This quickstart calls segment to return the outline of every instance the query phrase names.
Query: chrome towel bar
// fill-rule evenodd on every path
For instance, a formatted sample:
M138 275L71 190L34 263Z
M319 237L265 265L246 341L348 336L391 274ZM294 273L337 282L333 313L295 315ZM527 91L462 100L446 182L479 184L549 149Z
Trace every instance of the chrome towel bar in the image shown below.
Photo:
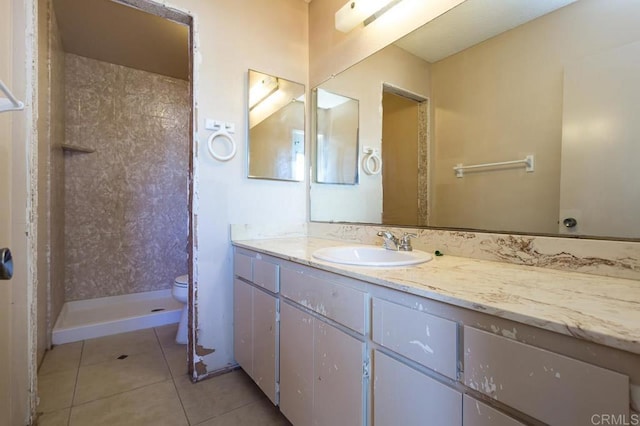
M488 163L472 165L465 166L460 163L456 165L453 169L456 173L456 177L460 178L464 177L464 170L493 167L509 165L524 164L526 165L525 172L534 172L534 155L527 155L524 159L520 160L507 161L501 162Z

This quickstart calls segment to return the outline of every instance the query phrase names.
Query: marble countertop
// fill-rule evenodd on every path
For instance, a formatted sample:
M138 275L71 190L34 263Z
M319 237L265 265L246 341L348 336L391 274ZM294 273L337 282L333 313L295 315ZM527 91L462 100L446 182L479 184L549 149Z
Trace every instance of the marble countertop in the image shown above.
M435 300L508 319L634 353L640 354L640 281L607 277L444 255L424 264L410 267L379 268L350 266L321 261L312 257L312 253L319 248L355 244L346 242L307 237L234 241L233 245L302 264Z

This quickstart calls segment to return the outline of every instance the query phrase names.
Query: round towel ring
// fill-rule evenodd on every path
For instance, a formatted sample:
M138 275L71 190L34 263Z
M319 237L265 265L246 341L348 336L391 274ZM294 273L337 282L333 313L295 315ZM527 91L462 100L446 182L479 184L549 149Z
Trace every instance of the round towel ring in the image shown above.
M365 156L363 162L363 168L365 172L369 175L376 175L380 173L382 169L382 160L378 154L376 150L369 150Z
M234 140L228 132L224 130L220 130L210 135L208 139L208 148L209 152L213 158L219 161L227 161L231 159L235 156L237 148ZM214 150L213 142L218 138L222 138L227 144L230 152L226 155L221 155Z

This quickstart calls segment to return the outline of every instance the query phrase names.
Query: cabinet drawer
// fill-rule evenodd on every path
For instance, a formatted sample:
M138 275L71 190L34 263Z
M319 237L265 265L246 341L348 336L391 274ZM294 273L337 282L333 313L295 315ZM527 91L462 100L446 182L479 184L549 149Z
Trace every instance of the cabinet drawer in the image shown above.
M525 426L525 424L518 421L486 404L467 395L463 395L463 426Z
M236 252L234 256L234 275L245 279L249 281L253 281L252 266L252 257Z
M253 282L258 285L274 293L278 293L279 279L278 275L279 271L279 266L275 264L268 262L258 258L254 258L253 261Z
M382 353L375 351L373 369L374 373L373 388L373 425L378 426L421 425L438 426L460 426L462 422L462 397L461 393L401 363Z
M380 299L374 298L372 303L373 307L372 336L373 341L395 352L453 379L457 379L457 323Z
M591 424L591 419L594 414L606 413L629 416L629 380L627 376L558 354L476 329L464 327L464 381L466 385L548 424L565 426Z
M317 278L301 272L281 267L280 275L281 281L281 292L283 296L317 313L333 320L359 333L364 335L365 325L365 293L327 280Z

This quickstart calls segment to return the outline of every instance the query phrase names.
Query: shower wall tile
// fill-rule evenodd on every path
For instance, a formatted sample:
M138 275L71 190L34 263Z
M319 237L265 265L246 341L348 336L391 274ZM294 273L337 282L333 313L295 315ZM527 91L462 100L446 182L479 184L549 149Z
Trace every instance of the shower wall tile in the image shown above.
M188 82L73 55L66 54L66 144L96 149L95 153L67 153L65 159L65 248L66 300L84 299L172 288L174 277L187 273L189 132L190 103Z

